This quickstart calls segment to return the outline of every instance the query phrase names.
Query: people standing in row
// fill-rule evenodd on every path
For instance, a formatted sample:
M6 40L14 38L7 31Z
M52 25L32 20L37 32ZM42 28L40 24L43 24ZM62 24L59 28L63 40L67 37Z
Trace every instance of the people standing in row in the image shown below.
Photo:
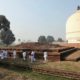
M30 60L28 61L32 63L36 60L35 57L35 51L27 52L27 54L25 50L23 50L22 54L23 60ZM8 54L7 50L0 50L0 58L3 59L7 59L9 54ZM48 52L45 50L43 53L44 62L47 62L48 58ZM14 60L15 59L17 58L17 56L16 49L14 49L13 52L12 56Z

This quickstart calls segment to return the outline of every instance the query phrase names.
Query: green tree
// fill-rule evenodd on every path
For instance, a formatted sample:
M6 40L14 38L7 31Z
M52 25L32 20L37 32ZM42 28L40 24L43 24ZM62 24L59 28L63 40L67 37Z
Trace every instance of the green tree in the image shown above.
M47 36L47 42L49 43L51 43L56 40L52 37L54 36Z
M10 23L7 18L3 15L0 15L0 37L1 41L5 44L8 45L14 42L15 41L15 37L11 30L10 29Z
M3 30L1 33L1 39L4 44L9 45L16 40L15 39L15 38L11 30L6 30L8 31Z
M62 38L58 38L57 42L58 41L59 42L63 42L63 39Z
M47 43L46 37L45 36L41 36L38 38L38 42L41 43Z

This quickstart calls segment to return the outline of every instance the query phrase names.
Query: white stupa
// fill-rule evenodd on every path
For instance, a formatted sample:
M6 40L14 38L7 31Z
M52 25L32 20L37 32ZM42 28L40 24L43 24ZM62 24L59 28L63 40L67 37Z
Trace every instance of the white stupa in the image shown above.
M80 43L80 7L78 5L77 11L75 13L71 15L67 21L66 26L66 39L68 42L69 43Z

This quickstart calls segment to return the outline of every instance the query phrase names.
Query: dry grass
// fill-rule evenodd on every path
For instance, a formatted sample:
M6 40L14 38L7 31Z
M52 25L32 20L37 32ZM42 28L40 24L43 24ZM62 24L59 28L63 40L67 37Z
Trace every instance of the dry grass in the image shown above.
M2 68L0 68L0 80L33 80L31 79L30 78L26 76L27 77L23 76L22 75L10 70Z
M38 64L37 67L49 68L48 69L50 68L51 69L57 69L70 71L80 72L80 62L68 61L60 61L62 62L58 61L56 62L48 62L44 64Z
M37 72L34 73L34 72L30 71L28 72L27 70L25 72L24 71L22 71L21 70L19 71L13 68L13 69L4 69L4 68L0 68L0 80L72 80L72 79L62 78L62 77L56 77L56 76L48 76L48 75L42 75L37 73ZM42 61L40 62L40 65L39 62L35 62L35 66L38 66L38 67L44 67L45 68L46 67L46 68L52 68L53 69L53 68L62 69L63 68L63 69L66 69L67 71L68 67L67 66L69 66L70 69L70 65L72 67L72 64L74 64L74 63L71 62L67 62L65 63L65 62L49 62L45 64L42 64ZM79 65L77 66L75 61L75 68L76 66L79 67L79 69L77 68L78 70L80 70L80 66ZM36 65L36 63L38 63L38 65ZM34 63L33 63L33 66L34 66ZM79 64L80 62L78 63ZM71 63L72 63L72 64Z
M73 80L71 79L60 77L53 76L43 75L39 74L35 72L36 73L32 72L26 72L28 71L22 72L24 71L20 72L19 70L19 72L7 69L3 68L0 68L0 80Z

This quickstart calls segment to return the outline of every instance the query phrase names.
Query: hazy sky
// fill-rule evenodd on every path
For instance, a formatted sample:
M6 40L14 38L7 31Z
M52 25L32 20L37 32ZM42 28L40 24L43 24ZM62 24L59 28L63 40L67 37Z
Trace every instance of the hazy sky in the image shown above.
M0 15L5 15L10 22L11 22L10 27L11 25L11 29L15 35L16 39L17 38L16 40L20 38L23 42L24 40L26 41L30 40L33 41L37 41L37 40L40 35L44 35L46 36L51 35L57 39L59 37L63 37L61 38L65 39L65 34L66 22L69 16L76 11L76 8L79 4L80 6L80 0L0 0Z

